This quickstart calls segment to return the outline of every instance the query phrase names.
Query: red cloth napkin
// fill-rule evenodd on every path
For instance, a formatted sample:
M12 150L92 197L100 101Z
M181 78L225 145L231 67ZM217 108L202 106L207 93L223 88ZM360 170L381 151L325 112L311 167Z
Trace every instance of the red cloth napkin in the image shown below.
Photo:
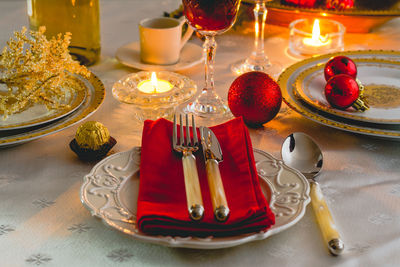
M139 193L137 207L137 221L139 229L143 232L152 235L193 236L229 236L265 230L275 223L275 219L261 190L256 169L251 142L248 131L241 118L237 118L228 122L211 128L219 140L223 154L223 161L219 164L222 179L231 215L225 223L215 221L207 179L204 160L201 149L195 153L205 211L203 220L199 222L192 221L189 217L187 208L181 155L172 151L172 133L173 123L164 119L159 119L155 121L148 120L144 122L141 156Z

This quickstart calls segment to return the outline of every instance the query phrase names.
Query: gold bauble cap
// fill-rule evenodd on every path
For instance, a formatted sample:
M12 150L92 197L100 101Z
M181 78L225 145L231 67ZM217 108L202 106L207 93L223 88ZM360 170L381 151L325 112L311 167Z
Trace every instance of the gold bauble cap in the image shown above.
M104 125L99 122L93 121L88 121L81 125L77 130L75 137L75 139L79 147L88 149L97 150L102 146L108 142L110 138L110 135L108 130Z

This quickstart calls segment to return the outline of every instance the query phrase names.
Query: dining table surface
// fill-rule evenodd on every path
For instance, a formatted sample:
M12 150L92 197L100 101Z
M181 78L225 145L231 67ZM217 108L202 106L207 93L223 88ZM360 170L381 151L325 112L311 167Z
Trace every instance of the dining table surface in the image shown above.
M295 224L284 231L264 239L226 248L210 249L177 248L141 241L105 225L100 218L94 217L81 201L80 191L84 178L97 163L80 161L68 146L81 122L59 132L22 144L0 149L0 266L400 266L400 140L391 140L349 132L322 125L304 117L282 103L281 109L275 118L259 128L249 128L250 135L253 147L267 152L277 159L281 159L280 150L284 139L293 132L303 132L311 136L320 146L324 157L323 169L318 179L345 246L344 252L338 257L330 255L324 243L310 204L307 208L304 216ZM116 50L122 46L139 40L138 24L142 19L162 16L164 11L171 12L182 3L178 0L100 0L101 48L101 59L89 68L103 82L106 91L105 100L96 112L84 121L94 120L103 123L117 142L110 153L119 153L141 145L143 123L135 118L132 106L118 101L112 95L113 84L125 75L140 71L121 64L115 57ZM254 34L251 28L234 27L229 31L216 37L218 46L215 63L215 84L217 92L226 100L230 85L236 77L229 69L230 64L249 55L253 47ZM395 18L367 33L346 33L344 37L344 50L365 50L372 49L395 50L400 48L400 19ZM0 0L0 47L4 47L14 31L18 31L24 26L29 27L27 12L27 0ZM292 55L288 52L289 28L267 24L265 31L265 50L271 61L279 62L284 69L303 59ZM202 62L188 69L177 71L195 81L200 89L204 81L204 66ZM194 35L188 42L201 46L201 40Z

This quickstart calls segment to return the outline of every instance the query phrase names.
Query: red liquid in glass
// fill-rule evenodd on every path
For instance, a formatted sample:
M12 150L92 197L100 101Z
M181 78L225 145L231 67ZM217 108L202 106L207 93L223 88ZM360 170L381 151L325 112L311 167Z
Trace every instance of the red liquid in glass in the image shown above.
M211 31L209 32L226 30L231 27L235 20L239 5L240 0L182 0L184 7L184 13L190 25L199 31Z

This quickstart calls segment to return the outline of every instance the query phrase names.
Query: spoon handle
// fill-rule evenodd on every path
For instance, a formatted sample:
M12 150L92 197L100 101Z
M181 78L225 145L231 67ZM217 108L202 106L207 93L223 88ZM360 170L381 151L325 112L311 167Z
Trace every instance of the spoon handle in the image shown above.
M341 239L338 231L325 200L320 187L318 183L314 182L310 183L311 188L311 192L310 192L313 209L315 214L316 220L319 226L323 236L323 238L328 247L329 251L335 256L339 255L343 251L344 247L343 241Z

